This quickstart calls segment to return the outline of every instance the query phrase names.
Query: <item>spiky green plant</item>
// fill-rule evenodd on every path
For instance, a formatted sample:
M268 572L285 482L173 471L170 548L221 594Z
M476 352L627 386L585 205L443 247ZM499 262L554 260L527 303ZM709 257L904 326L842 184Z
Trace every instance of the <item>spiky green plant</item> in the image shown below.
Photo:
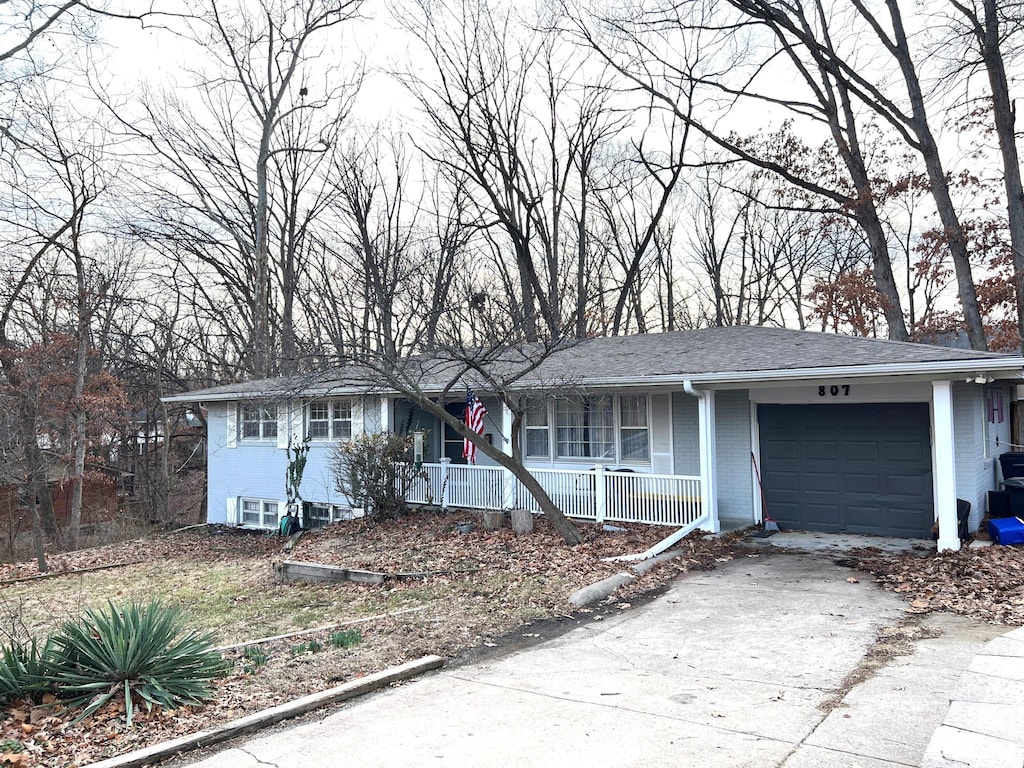
M347 648L356 645L362 641L361 632L357 629L351 629L349 630L341 630L333 632L331 636L331 644L336 648Z
M0 648L0 701L9 702L18 699L26 699L38 704L46 693L53 692L54 688L50 672L49 660L52 650L52 645L49 638L41 645L33 638L25 642L11 641Z
M242 670L247 674L252 674L261 667L265 666L268 662L269 658L266 652L261 646L255 645L248 645L243 650L243 657L246 662Z
M153 601L143 605L132 603L119 608L109 601L106 609L88 609L80 620L65 623L52 639L55 663L54 680L59 694L69 706L86 706L75 722L81 721L116 697L123 697L127 724L131 725L134 710L133 693L150 711L154 707L172 709L184 704L200 703L212 696L212 680L225 670L223 659L213 648L213 633L186 632L184 619L179 609Z

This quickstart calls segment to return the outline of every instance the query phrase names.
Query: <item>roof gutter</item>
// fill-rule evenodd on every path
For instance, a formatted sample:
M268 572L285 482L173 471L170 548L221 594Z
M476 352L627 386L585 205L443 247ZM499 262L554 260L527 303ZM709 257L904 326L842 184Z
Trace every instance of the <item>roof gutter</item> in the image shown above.
M713 385L762 382L769 383L804 379L839 378L861 378L895 376L960 377L983 372L1002 372L1015 374L1014 378L1024 379L1024 357L1015 357L1008 360L1003 359L968 361L936 361L925 363L911 363L854 365L750 371L730 371L691 374L681 373L660 374L639 378L635 376L621 377L594 377L577 382L583 386L648 386L656 384L677 385L681 376L687 376L686 381L700 385ZM541 384L541 382L522 382L525 387L528 383Z
M666 385L677 386L681 376L687 376L686 381L701 385L719 385L753 383L772 383L806 379L836 378L853 379L891 376L966 377L985 372L1002 372L1014 375L1010 378L1024 379L1024 357L1009 356L966 360L828 366L748 371L731 371L688 374L684 372L659 374L649 376L587 377L574 383L581 387L613 386L618 387L648 387L654 385ZM163 403L219 402L250 398L254 399L293 396L360 395L372 391L378 394L396 396L402 393L366 386L345 386L333 387L321 385L301 391L257 391L196 395L199 393L184 393L160 398ZM518 382L518 388L525 390L535 387L546 388L551 382L524 380Z

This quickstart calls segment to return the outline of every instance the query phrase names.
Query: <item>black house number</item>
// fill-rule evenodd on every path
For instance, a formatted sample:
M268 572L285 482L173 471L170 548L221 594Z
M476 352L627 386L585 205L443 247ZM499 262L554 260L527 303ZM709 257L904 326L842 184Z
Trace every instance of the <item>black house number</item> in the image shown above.
M834 384L829 386L824 385L818 386L818 396L823 397L829 396L836 397L841 395L844 396L849 396L850 392L850 384L836 385Z

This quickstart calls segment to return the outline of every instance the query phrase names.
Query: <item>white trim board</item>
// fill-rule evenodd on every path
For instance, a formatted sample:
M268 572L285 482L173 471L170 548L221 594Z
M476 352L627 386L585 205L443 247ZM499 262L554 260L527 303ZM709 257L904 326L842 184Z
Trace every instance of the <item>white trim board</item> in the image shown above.
M830 404L908 402L929 402L932 397L932 383L927 381L900 383L867 383L862 381L838 378L806 382L802 385L771 388L749 389L749 398L752 403L787 404Z

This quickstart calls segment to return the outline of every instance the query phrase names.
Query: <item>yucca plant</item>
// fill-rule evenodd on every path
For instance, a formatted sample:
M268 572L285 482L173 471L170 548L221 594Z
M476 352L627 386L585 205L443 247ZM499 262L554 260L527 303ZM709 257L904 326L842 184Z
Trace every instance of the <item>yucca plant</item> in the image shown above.
M144 605L133 603L119 608L109 601L106 609L88 609L82 619L65 623L52 640L55 669L53 678L59 694L68 706L86 706L75 722L79 722L116 697L123 697L127 724L131 725L134 711L133 694L150 710L155 706L170 709L185 704L201 703L212 695L212 679L224 672L224 660L213 648L213 633L185 632L185 622L179 609L154 601Z
M54 689L49 664L52 651L52 645L49 638L41 645L33 638L23 642L11 640L0 648L0 701L9 702L19 699L26 699L38 705L46 693L52 693Z

